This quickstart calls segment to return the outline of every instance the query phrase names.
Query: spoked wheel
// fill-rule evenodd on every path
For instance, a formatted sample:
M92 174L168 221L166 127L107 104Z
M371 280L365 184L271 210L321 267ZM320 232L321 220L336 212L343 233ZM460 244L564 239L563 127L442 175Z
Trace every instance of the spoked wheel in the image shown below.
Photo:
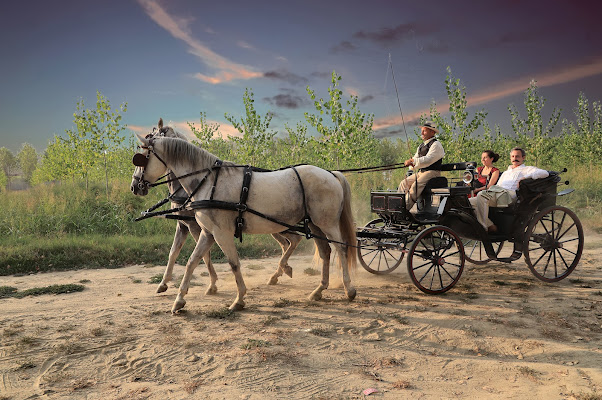
M368 271L375 274L386 274L391 272L397 268L403 260L404 254L401 250L403 243L400 239L381 237L383 238L358 238L358 247L357 251L360 263ZM383 229L386 225L382 219L375 219L364 226L365 230Z
M523 243L525 260L532 273L541 280L547 282L554 282L562 280L572 273L579 261L583 250L584 242L584 237L582 225L575 213L565 207L559 206L551 206L537 213L528 226Z
M491 260L486 253L485 248L482 242L478 240L468 239L463 239L463 243L466 261L478 265L483 265L487 263ZM499 255L504 245L504 242L494 242L492 244L496 255Z
M408 252L407 265L409 274L414 284L422 291L429 294L436 294L443 293L452 288L458 281L463 271L465 260L464 249L461 238L450 228L442 226L433 226L420 232L413 241Z

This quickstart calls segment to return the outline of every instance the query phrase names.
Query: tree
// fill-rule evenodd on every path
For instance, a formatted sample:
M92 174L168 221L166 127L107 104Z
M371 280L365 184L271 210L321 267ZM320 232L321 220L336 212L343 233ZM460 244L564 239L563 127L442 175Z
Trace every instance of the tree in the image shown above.
M7 181L6 183L8 188L10 189L11 176L15 169L19 165L17 159L11 151L5 147L0 147L0 168L2 169Z
M577 107L573 110L576 118L575 122L566 120L566 118L562 120L562 133L565 145L562 151L566 157L574 165L584 162L591 165L599 162L602 155L602 149L599 144L602 139L602 106L600 102L594 102L592 106L593 110L593 119L590 115L589 102L584 93L580 92L577 102Z
M38 155L35 149L32 145L28 143L24 143L21 149L17 155L17 159L23 176L24 180L30 183L34 172L38 165Z
M471 155L472 149L469 143L472 135L483 123L488 113L484 110L477 111L472 120L468 122L467 104L466 95L466 87L460 83L460 79L455 79L452 75L451 67L447 67L447 74L445 82L449 102L450 122L437 111L435 102L432 102L430 109L430 119L434 121L438 126L440 131L438 137L442 144L446 152L446 156L453 160L460 161L468 161ZM424 115L421 122L424 123Z
M349 109L345 109L341 103L343 93L339 88L339 82L342 78L333 71L331 81L331 85L328 89L329 100L320 99L316 100L316 93L308 86L307 91L319 114L305 113L305 118L308 123L317 130L320 136L317 140L323 159L327 161L331 167L337 169L370 165L378 161L378 142L373 133L372 129L374 117L372 113L367 115L358 110L358 96L350 96L346 103ZM325 121L321 114L330 115L330 121Z
M86 186L91 173L97 171L98 176L106 177L105 164L105 157L109 160L113 159L113 153L119 149L125 139L121 134L126 128L122 123L122 113L127 111L127 103L122 104L117 109L112 109L109 100L97 91L96 107L92 109L86 108L83 99L76 104L76 110L73 114L75 129L65 129L66 137L54 136L54 142L50 143L42 159L41 167L43 170L36 174L36 179L58 179L80 177L86 180Z
M266 168L273 167L272 149L276 132L269 131L269 127L272 119L272 114L269 112L262 118L255 109L254 104L254 95L251 89L247 88L243 96L243 101L245 108L245 116L237 120L226 112L225 117L242 135L242 137L230 136L236 148L236 157L239 162L256 166L260 166Z
M0 192L5 189L8 183L8 180L3 170L1 168L0 171Z
M560 109L555 107L545 129L543 123L542 110L546 101L543 96L539 96L536 81L532 80L529 87L524 93L525 97L524 102L527 115L526 119L521 118L518 111L514 105L509 105L508 109L511 115L512 121L512 127L517 137L519 144L524 147L528 154L532 156L536 166L540 165L542 161L551 159L548 144L550 135L558 123L560 116Z
M205 112L200 112L200 122L198 127L193 123L188 122L189 127L197 139L192 142L213 154L224 160L230 160L232 155L232 142L225 140L219 130L219 123L210 123L207 121Z

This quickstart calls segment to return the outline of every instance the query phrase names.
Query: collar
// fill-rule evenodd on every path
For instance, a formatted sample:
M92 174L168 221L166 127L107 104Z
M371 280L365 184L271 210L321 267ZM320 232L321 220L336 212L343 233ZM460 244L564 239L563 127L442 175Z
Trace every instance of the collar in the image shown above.
M427 140L423 142L423 144L427 144L431 141L436 140L436 138L434 135L432 138L428 139Z

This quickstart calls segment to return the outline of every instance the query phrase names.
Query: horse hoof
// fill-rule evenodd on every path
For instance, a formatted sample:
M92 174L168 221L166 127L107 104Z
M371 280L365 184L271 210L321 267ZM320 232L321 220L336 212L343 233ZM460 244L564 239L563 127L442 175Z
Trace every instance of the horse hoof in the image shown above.
M244 308L244 303L242 304L237 303L233 303L229 308L229 310L234 311L242 311Z
M205 295L213 295L217 294L218 289L215 286L211 286L206 290Z
M181 300L176 300L172 308L172 314L175 314L185 306L186 302L184 299L179 299Z
M292 278L293 272L292 267L288 266L290 265L285 265L283 268L285 274L291 278Z
M351 288L347 293L348 299L349 301L353 301L355 298L357 293L355 288Z
M309 296L309 300L312 301L318 301L322 299L322 294L319 292L314 292Z
M168 287L167 284L163 283L161 283L157 288L156 293L161 293L167 291Z
M268 285L276 285L278 282L278 277L271 277L269 281L268 280Z

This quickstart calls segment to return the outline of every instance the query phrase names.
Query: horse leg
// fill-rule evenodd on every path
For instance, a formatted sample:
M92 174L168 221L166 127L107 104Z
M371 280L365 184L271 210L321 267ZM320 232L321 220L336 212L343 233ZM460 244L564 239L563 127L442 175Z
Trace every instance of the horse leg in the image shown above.
M302 235L292 234L282 234L288 241L289 245L286 251L283 255L281 259L279 264L283 265L283 270L288 276L292 278L292 268L288 265L288 261L290 257L295 250L302 239Z
M339 258L339 267L341 268L343 276L343 284L349 301L353 301L356 296L356 289L352 286L349 271L349 267L347 251L347 246L342 244L334 243L334 246ZM339 242L343 242L343 238L338 229L325 229L328 238L335 241Z
M165 292L168 288L168 284L172 279L172 275L174 266L177 258L183 246L188 235L189 231L188 227L182 222L178 221L173 243L170 250L168 262L163 276L162 280L157 288L156 293L160 293ZM199 238L197 237L195 240Z
M310 300L316 301L322 299L322 291L328 288L329 284L329 277L330 261L331 249L329 243L325 241L320 239L314 238L317 253L318 253L322 261L322 277L320 285L313 291L309 297L309 301ZM324 237L323 232L315 225L311 224L310 226L313 233L316 235Z
M187 263L185 272L181 282L178 294L172 308L172 313L175 313L183 308L186 303L184 297L187 293L189 288L192 275L202 256L206 254L215 241L212 235L203 230Z
M241 271L241 267L237 251L235 246L233 234L226 232L215 232L215 239L226 257L231 267L231 269L234 275L237 286L237 296L235 300L229 308L232 311L240 311L245 307L244 297L247 291Z
M285 273L292 278L292 269L287 263L290 256L296 247L298 243L301 239L301 237L297 235L290 235L275 233L271 235L279 244L282 251L282 255L278 265L277 269L268 282L269 285L273 285L277 284L279 277ZM292 236L298 237L298 240L292 238Z
M209 295L215 295L218 290L216 284L217 279L217 275L211 260L210 248L203 256L204 261L210 276L210 285L204 294ZM196 221L192 221L189 227L190 232L193 236L197 243L202 230Z

